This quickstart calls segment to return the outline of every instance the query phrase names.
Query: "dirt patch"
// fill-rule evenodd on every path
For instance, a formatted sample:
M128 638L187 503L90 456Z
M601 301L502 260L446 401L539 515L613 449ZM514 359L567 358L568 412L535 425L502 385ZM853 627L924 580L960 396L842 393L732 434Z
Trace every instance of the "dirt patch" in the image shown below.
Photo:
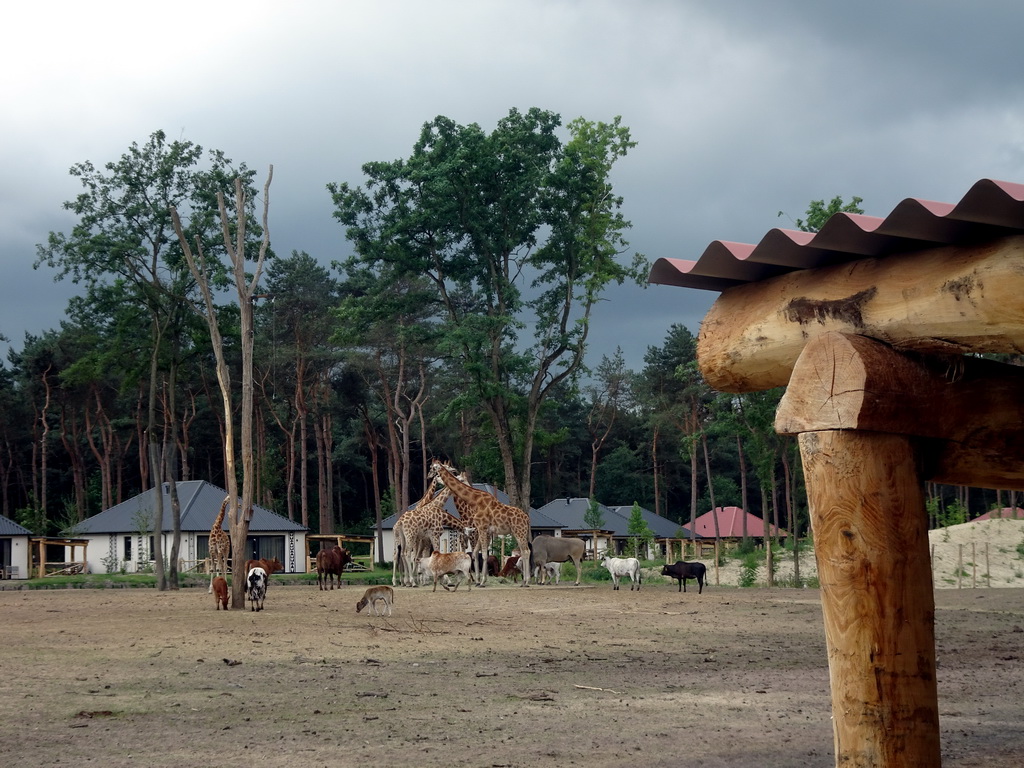
M706 588L703 595L658 584L633 592L602 587L491 587L445 594L424 588L396 590L395 615L389 619L355 614L358 586L325 593L311 587L271 586L263 613L217 611L204 589L159 594L151 590L79 590L0 592L0 762L7 765L200 766L216 765L305 766L339 765L500 766L572 765L818 766L833 766L827 666L818 591ZM1024 589L936 591L944 766L1017 766L1024 750L1018 705L1024 695L1021 654L1024 625Z

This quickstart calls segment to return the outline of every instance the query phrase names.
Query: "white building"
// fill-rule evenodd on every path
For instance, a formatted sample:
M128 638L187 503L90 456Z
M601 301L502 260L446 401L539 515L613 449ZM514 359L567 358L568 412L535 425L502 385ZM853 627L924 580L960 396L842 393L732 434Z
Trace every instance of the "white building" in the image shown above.
M0 516L0 578L7 579L24 579L29 578L30 555L30 543L31 531L6 517Z
M155 542L153 530L154 490L150 489L135 497L112 507L76 525L64 534L88 541L86 553L88 573L137 572L151 568ZM209 532L220 510L227 491L205 481L176 482L181 511L181 537L179 549L179 572L191 570L208 557ZM306 572L306 527L254 504L246 550L241 560L277 557L283 563L285 573ZM169 557L173 538L171 506L168 483L162 484L163 524L160 532L163 557ZM226 515L222 527L229 531Z

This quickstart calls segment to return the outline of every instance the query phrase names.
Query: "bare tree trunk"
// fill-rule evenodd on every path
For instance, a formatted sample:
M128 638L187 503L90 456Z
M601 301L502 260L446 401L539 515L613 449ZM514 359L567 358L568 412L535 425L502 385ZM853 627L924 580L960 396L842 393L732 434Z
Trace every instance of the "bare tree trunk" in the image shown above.
M659 428L656 424L653 431L651 451L653 474L653 491L655 503L655 509L654 511L656 515L662 515L661 508L661 498L659 482L658 446Z
M768 505L768 491L762 483L761 489L762 503L763 539L766 555L766 583L769 588L774 587L774 567L772 543L770 525L768 519L769 508Z
M85 459L82 452L83 443L80 424L77 418L73 416L69 417L67 404L62 404L60 412L60 437L71 466L75 501L76 517L77 522L83 521L86 516L86 472Z
M272 165L264 188L263 237L252 276L249 280L245 272L246 216L245 192L240 177L235 180L236 202L235 242L232 243L231 228L223 194L217 193L224 244L229 257L239 299L242 367L241 376L242 404L240 417L241 455L243 484L240 502L237 491L231 399L230 376L224 357L224 349L205 267L205 259L201 245L198 240L198 266L183 232L176 210L171 210L173 223L191 272L203 294L204 308L195 309L207 321L217 362L218 381L221 389L225 420L225 464L229 498L228 515L232 553L232 572L237 576L232 581L232 608L244 608L244 581L237 567L244 562L249 525L251 520L254 489L253 432L254 394L253 359L254 341L253 302L270 242L268 217L269 191L273 170Z
M684 437L689 443L691 482L690 517L690 521L691 539L695 539L695 521L697 517L698 493L698 487L697 483L698 473L698 458L696 445L690 437L688 436Z
M712 509L712 517L715 535L716 547L716 552L720 541L720 532L718 515L713 486L706 432L701 429L701 439L705 463L706 476L708 485L709 497Z
M176 412L177 362L173 361L170 366L169 377L166 390L165 429L170 431L169 439L164 440L165 467L163 472L169 487L169 497L171 505L172 533L170 559L169 566L166 570L168 575L165 587L172 590L179 590L179 576L178 565L181 535L181 510L177 490L177 471L178 421Z
M793 492L793 474L790 467L788 452L788 446L784 442L782 453L782 459L784 474L785 501L788 533L793 546L794 556L794 576L795 586L800 586L799 561L799 551L797 527L794 515Z
M101 396L98 388L94 387L91 393L96 402L95 412L96 418L94 423L92 415L93 409L85 407L86 436L90 449L97 461L100 471L101 501L101 509L106 510L113 506L112 462L113 458L114 433L110 421L103 408ZM94 432L99 438L98 445Z
M45 398L40 417L42 426L42 434L40 442L40 494L39 498L40 504L40 518L42 529L38 534L44 536L48 534L48 498L47 491L48 485L47 481L48 469L48 442L49 434L48 413L51 396L51 389L48 375L52 366L48 366L42 376L45 392Z
M163 463L156 418L160 350L162 334L158 319L155 314L151 320L151 341L152 345L150 365L150 378L146 428L154 499L152 523L154 569L156 577L156 586L159 592L167 589L162 547L163 515L163 499L161 481Z
M744 513L742 519L742 536L744 544L749 543L748 518L749 506L747 474L745 458L743 450L741 437L737 434L737 448L741 480L741 506Z

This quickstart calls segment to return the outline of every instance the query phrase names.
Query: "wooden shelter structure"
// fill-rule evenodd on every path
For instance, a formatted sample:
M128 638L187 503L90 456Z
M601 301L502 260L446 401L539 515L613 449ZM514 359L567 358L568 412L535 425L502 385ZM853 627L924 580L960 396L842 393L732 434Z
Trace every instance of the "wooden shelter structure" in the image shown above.
M352 556L352 561L347 568L352 571L361 571L372 570L375 560L376 537L370 536L361 536L341 534L307 534L306 539L307 550L306 555L306 572L315 573L317 569L317 553L324 549L329 549L336 545L344 549L349 549ZM368 555L364 552L353 552L349 544L357 544L361 550L368 549Z
M722 291L705 318L698 337L698 363L707 382L718 390L741 393L787 385L774 425L779 433L797 435L803 461L820 583L830 674L836 765L888 768L932 768L941 764L935 655L934 604L923 482L927 481L1001 489L1024 489L1024 368L977 358L975 354L1024 352L1024 185L981 179L956 205L906 198L885 219L837 213L816 233L770 230L757 246L715 241L696 262L660 258L651 269L650 282Z
M56 575L68 575L88 573L87 548L89 540L80 538L52 537L34 537L29 540L31 552L31 569L38 578ZM47 561L47 552L50 547L60 548L64 556L59 560Z

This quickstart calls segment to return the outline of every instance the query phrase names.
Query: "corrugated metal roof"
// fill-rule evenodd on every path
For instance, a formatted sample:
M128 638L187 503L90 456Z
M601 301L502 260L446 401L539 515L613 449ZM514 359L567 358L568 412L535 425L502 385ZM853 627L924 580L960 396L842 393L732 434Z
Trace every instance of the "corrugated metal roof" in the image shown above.
M834 214L817 233L772 228L756 245L717 240L712 242L696 261L661 257L654 264L649 275L649 283L719 291L741 284L760 281L788 272L946 245L975 243L1024 232L1024 184L982 179L975 183L956 205L907 197L884 218L844 213Z

